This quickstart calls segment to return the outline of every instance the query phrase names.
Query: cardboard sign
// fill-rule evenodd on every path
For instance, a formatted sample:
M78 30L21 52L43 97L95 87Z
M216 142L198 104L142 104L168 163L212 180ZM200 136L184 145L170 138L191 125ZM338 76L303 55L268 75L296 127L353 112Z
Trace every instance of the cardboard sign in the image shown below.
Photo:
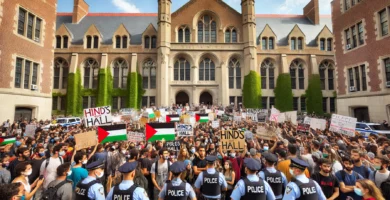
M177 124L177 128L176 126L177 132L177 136L193 136L193 126L189 124Z
M219 121L213 121L212 124L212 128L219 128L220 124Z
M215 113L219 116L221 116L226 113L222 110L216 110Z
M94 131L90 131L88 132L76 134L74 136L76 144L75 146L76 150L78 150L86 148L97 145L96 134L96 132Z
M104 107L100 107L84 109L84 112L85 124L87 127L96 126L107 124L111 124L112 123L111 106L102 106Z
M245 146L245 136L244 131L238 130L225 130L221 133L220 148L221 146L223 151L232 150L237 150L239 151L244 150Z
M234 121L239 122L241 122L242 117L240 116L234 116Z
M257 113L257 122L260 122L265 123L267 119L268 115L268 111L266 110L263 112L261 112Z
M292 111L288 112L280 113L278 116L278 123L288 122L289 121L293 124L297 125L298 124L297 121L297 111Z
M275 133L271 130L267 128L262 126L258 126L257 130L256 131L256 136L261 139L266 140L271 140L275 135Z
M209 121L214 121L215 120L215 116L214 113L210 112L208 118L209 116Z
M145 134L141 132L128 132L127 135L127 140L131 142L138 143L136 142L141 142L145 141Z
M334 114L332 114L330 129L328 130L335 132L346 135L352 137L356 136L355 135L355 130L357 119L358 118L356 118L345 116Z
M165 142L164 146L166 147L168 151L180 151L180 145L181 145L180 141L168 141L166 142Z
M30 137L34 137L35 133L35 131L37 127L37 126L33 124L31 125L26 125L25 134L26 136Z
M319 129L322 130L322 131L326 129L326 120L323 119L311 118L310 123L310 128L314 129L315 130Z
M308 133L310 129L310 125L302 123L299 123L297 127L297 131L301 132Z
M247 130L247 131L244 132L246 140L247 139L248 140L252 140L253 138L253 133L252 132Z

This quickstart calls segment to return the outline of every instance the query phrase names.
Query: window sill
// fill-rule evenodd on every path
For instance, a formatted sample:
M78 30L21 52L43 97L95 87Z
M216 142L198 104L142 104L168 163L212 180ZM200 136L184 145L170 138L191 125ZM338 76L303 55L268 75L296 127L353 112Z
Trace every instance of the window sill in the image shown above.
M43 47L43 43L41 38L40 40L41 41L37 42L34 40L27 37L23 35L21 35L17 33L15 33L16 36L25 40L29 42L37 45Z
M377 41L382 40L386 38L390 37L390 31L387 35L383 36L379 36L377 39Z
M366 46L367 43L366 42L362 45L360 45L354 48L347 50L344 48L344 54L346 54L350 52L352 52L356 50Z

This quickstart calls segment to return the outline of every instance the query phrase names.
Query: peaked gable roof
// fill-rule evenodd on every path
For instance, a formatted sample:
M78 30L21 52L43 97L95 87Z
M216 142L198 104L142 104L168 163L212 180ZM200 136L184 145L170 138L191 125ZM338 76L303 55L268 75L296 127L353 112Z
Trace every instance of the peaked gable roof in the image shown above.
M332 31L329 29L327 25L325 25L323 29L319 32L316 38L317 38L322 34L328 32L333 35Z
M273 30L269 25L270 24L266 24L264 28L259 35L259 36L263 34L266 30L270 30L276 38L276 36L277 36Z
M193 4L197 2L197 0L190 0L174 12L171 15L173 16L171 17L176 16L185 9L192 5ZM222 0L207 0L210 1L215 1L225 7L237 14L240 15L241 15L241 13L234 9L232 7Z
M146 28L143 33L144 34L149 31L155 31L153 32L157 33L157 30L151 22Z
M72 33L67 27L65 24L61 24L60 26L56 31L56 35L58 35L64 32L72 38L74 37Z
M93 32L91 33L96 32L101 36L99 37L103 38L103 36L97 27L93 24L91 24L87 30L84 35L89 35L87 34Z
M123 24L122 22L116 30L115 29L115 34L119 34L123 32L124 32L128 35L131 35L124 25Z
M290 36L293 32L295 30L296 30L303 34L304 37L306 37L306 36L302 30L300 29L298 24L296 24L293 28L288 35L289 38Z

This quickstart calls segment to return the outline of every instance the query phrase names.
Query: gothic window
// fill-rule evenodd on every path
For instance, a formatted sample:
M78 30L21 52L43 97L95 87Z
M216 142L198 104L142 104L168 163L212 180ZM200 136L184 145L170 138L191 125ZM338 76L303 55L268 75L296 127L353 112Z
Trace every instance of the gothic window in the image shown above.
M300 60L296 59L291 63L290 67L291 83L292 89L296 89L303 90L304 88L305 75L304 66L302 62Z
M237 32L235 28L234 27L230 27L226 29L225 34L225 43L237 43L238 41L237 36Z
M198 22L198 42L201 43L213 43L217 42L217 26L216 22L214 18L208 15L205 15L201 17Z
M178 33L178 42L181 43L189 43L190 41L190 30L187 26L183 26L179 28Z
M142 73L143 79L143 88L146 89L155 89L156 87L156 65L154 61L150 59L149 59L144 62L143 67Z
M53 88L56 89L66 89L67 85L68 75L69 71L69 67L68 62L61 58L57 58L54 63L54 83ZM61 86L60 84L61 82Z
M232 58L229 63L229 89L241 89L241 72L240 63L236 58Z
M96 89L98 84L98 77L99 65L97 61L94 59L90 58L84 61L84 88L89 89Z
M205 58L200 62L199 69L199 80L202 81L214 81L215 79L215 65L213 61L209 58Z
M126 88L127 86L128 67L127 63L124 59L120 58L118 59L116 59L113 63L113 87L116 88Z
M190 79L190 63L185 59L184 58L180 58L175 62L174 69L174 80L177 81L189 81Z
M319 71L320 75L321 85L322 90L334 90L334 66L332 62L327 61L323 61L319 66Z
M275 67L273 62L269 59L265 59L262 63L260 73L261 71L261 85L262 89L274 89L275 87ZM268 84L268 88L267 86Z

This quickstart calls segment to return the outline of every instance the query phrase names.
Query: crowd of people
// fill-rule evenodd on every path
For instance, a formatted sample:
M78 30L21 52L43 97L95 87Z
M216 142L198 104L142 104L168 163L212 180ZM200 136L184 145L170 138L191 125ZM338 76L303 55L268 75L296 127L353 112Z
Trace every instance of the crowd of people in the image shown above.
M367 138L356 132L354 138L325 130L311 130L307 133L298 131L297 126L290 122L278 123L271 122L259 123L244 119L240 122L220 120L219 128L212 128L212 122L195 124L193 136L176 138L180 143L180 150L176 151L166 148L166 141L146 142L137 142L121 141L106 143L83 149L77 149L75 142L74 135L95 129L96 127L85 128L82 124L68 127L56 126L46 131L39 127L47 125L42 121L25 121L18 123L3 125L2 129L3 135L16 135L16 141L0 147L0 197L5 200L18 199L57 199L68 200L95 199L136 200L140 199L167 200L203 199L208 200L275 200L288 200L292 199L309 200L386 200L390 199L390 140L383 136L371 134ZM219 146L221 132L225 130L245 130L253 133L253 137L245 140L245 148L241 151L225 150ZM263 126L275 134L270 139L262 138L256 134L258 126ZM34 137L24 137L25 126L32 123L38 124ZM144 128L137 125L133 122L127 121L127 131L144 132ZM15 133L20 128L23 132Z

